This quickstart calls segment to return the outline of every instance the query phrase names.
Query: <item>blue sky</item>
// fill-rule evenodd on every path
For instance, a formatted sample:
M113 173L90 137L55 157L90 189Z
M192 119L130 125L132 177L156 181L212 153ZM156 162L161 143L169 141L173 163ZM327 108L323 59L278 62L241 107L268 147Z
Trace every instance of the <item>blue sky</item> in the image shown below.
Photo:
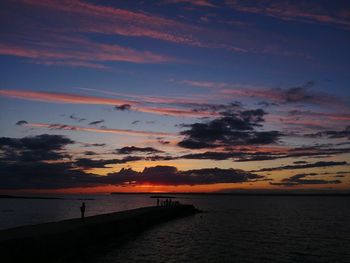
M349 177L350 96L349 51L350 7L348 1L242 1L178 0L152 1L62 1L14 0L1 2L0 81L1 160L5 171L1 176L5 191L27 190L70 191L229 191L237 189L306 189L347 190L350 184ZM61 173L57 173L58 184L50 183L40 167L44 165L60 165ZM54 158L45 158L33 144L45 144L45 140L59 140L59 144L41 150ZM61 178L64 174L75 178L77 172L83 180L71 185ZM125 175L120 172L122 168L132 169L135 175ZM118 153L118 149L133 147L127 155ZM26 160L28 153L39 158ZM27 175L21 171L31 169L33 174ZM10 181L9 176L19 177L16 182ZM156 170L150 173L145 167ZM216 167L220 170L205 170Z

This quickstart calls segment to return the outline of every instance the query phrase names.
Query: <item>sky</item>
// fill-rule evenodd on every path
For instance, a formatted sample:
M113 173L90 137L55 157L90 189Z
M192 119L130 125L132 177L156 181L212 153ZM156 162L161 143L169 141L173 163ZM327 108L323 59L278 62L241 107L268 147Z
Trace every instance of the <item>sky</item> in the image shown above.
M253 1L229 0L90 1L86 0L2 0L0 11L0 191L4 193L98 193L121 192L205 192L266 191L339 191L350 190L350 50L350 2L343 0L310 0L306 1L268 0Z

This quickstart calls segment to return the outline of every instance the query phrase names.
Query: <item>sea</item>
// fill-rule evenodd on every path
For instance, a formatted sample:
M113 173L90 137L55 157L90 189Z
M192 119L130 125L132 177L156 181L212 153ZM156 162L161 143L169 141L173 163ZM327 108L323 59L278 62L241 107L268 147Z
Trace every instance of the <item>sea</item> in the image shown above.
M265 196L243 195L174 195L179 202L193 205L206 212L163 223L147 230L121 247L111 248L93 261L98 263L121 262L164 262L168 263L191 262L307 262L350 262L350 196ZM82 202L86 202L86 216L95 215L155 205L155 199L151 199L149 194L118 194L112 195L79 196L75 195L59 196L65 199L0 199L0 229L80 217L79 208Z

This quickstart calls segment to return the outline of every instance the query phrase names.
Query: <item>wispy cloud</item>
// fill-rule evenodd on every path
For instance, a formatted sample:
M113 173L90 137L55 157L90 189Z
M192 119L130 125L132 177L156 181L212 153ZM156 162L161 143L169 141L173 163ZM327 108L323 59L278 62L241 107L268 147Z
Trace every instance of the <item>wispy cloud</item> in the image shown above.
M20 44L8 43L0 43L0 55L7 55L23 57L33 59L37 59L38 63L41 63L49 65L66 65L102 69L107 68L105 65L96 63L96 61L105 62L117 61L139 63L161 63L176 60L174 59L147 51L139 51L129 48L116 45L95 43L86 39L74 38L59 40L63 47L69 43L70 49L57 47L57 42L48 42L44 45L39 43L35 44L31 43L26 44L25 42Z
M119 134L123 134L135 136L163 136L168 137L168 136L172 137L177 136L177 134L164 132L142 131L132 130L126 129L122 129L100 128L94 128L86 127L71 125L59 124L37 123L28 123L24 125L24 126L32 128L47 128L53 130L58 130L79 131L84 131L91 132L104 133Z
M98 97L78 95L65 93L43 92L34 91L16 90L0 90L0 96L2 96L20 99L38 101L47 102L62 103L85 104L111 105L126 104L126 103L134 105L138 103L135 101L126 100L113 98L114 99L108 98Z
M15 31L5 37L6 41L1 41L2 45L0 54L24 57L33 59L35 63L50 65L63 65L103 69L109 68L104 62L119 61L138 63L161 63L180 62L182 58L173 58L150 51L138 50L114 44L100 42L88 37L92 34L114 35L130 37L144 37L162 41L195 47L204 48L221 49L229 51L244 53L259 53L299 57L306 57L298 51L287 50L283 44L271 43L268 37L265 41L253 42L250 38L250 34L229 30L218 30L214 28L203 27L186 22L180 22L160 15L128 10L84 1L62 0L41 1L37 0L15 0L8 5L13 9L23 9L25 13L33 11L43 13L50 18L50 26L46 26L34 16L24 22L22 17L13 12L4 9L5 14L11 19L22 25L17 27ZM187 0L190 5L212 7L215 5L211 1L201 0Z
M163 0L162 3L163 4L186 4L194 6L203 7L218 7L211 2L212 1L204 0Z
M141 96L136 96L141 101L113 98L108 98L92 96L87 96L65 93L43 92L35 91L13 90L4 90L0 90L0 96L9 97L19 99L37 101L57 103L87 104L98 105L111 105L115 106L126 105L131 105L133 110L146 113L150 113L160 115L191 117L201 117L216 116L215 112L208 110L194 110L191 108L194 104L187 105L187 108L169 107L159 105L155 106L146 105L145 103L153 103L155 104L160 102L165 103L168 99L146 98L145 99ZM183 100L169 99L175 104L183 104Z
M315 23L332 24L345 27L350 29L350 13L339 6L334 7L318 4L318 1L288 1L284 0L282 1L278 0L268 1L270 0L255 1L253 2L245 0L226 0L227 5L240 12L246 12L259 14L276 18L288 21L292 20L302 22Z
M25 0L24 3L36 7L42 7L63 14L72 14L75 20L75 23L79 23L79 30L85 32L92 32L110 34L115 34L129 36L147 37L172 42L198 45L197 41L193 39L190 33L197 29L196 27L165 18L160 16L131 11L123 9L106 6L96 5L91 3L80 1L65 0L61 1L57 0L48 1L32 0Z
M283 104L304 103L318 105L326 105L343 109L348 108L348 101L344 98L337 97L327 93L317 92L311 88L316 85L314 81L307 81L299 85L285 88L274 88L266 86L253 85L237 83L219 82L196 80L183 80L181 83L191 86L209 89L214 91L222 96L229 96L229 95L242 98L252 98L259 99L263 101L269 101L275 103Z

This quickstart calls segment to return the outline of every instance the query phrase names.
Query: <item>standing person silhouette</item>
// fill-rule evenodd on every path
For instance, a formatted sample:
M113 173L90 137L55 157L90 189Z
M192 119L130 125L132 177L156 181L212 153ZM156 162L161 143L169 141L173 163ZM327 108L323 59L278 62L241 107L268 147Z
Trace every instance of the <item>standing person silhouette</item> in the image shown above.
M80 208L81 214L81 218L84 219L85 215L85 208L86 210L85 202L83 202L81 207Z

